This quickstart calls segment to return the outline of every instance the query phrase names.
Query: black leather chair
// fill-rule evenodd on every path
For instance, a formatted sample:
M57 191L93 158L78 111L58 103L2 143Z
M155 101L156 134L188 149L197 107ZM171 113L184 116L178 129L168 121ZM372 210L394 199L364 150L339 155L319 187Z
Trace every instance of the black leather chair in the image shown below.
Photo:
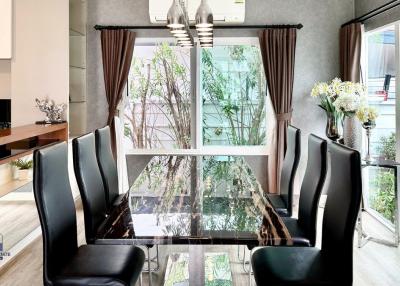
M125 194L119 194L118 176L118 172L115 160L112 152L111 145L111 136L110 129L107 125L106 127L99 129L95 130L96 153L98 165L100 170L104 185L107 203L109 209L120 204Z
M287 135L287 147L281 171L280 188L280 194L268 194L269 200L279 215L283 217L292 217L293 201L293 189L294 181L298 166L300 158L301 152L301 134L300 130L292 126L288 126Z
M67 143L61 143L34 152L34 195L39 214L43 235L43 261L43 279L44 285L54 286L63 285L134 285L139 277L145 258L143 251L139 248L132 246L86 245L78 247L77 240L76 212L72 195L68 175Z
M95 147L95 138L93 133L89 133L73 140L73 160L74 170L82 201L84 213L85 227L86 240L88 244L95 243L95 237L99 228L106 219L108 211L106 201L106 196L102 178L97 162Z
M323 219L322 236L322 250L311 247L266 247L255 251L252 257L252 264L257 285L352 285L353 277L353 236L361 200L362 183L360 153L337 143L332 143L329 147L331 159L331 179L329 184L328 193Z
M287 217L282 218L294 240L294 245L315 246L316 236L316 229L318 206L320 197L326 177L327 169L327 141L311 134L308 139L308 157L306 170L301 187L299 205L299 212L298 219Z

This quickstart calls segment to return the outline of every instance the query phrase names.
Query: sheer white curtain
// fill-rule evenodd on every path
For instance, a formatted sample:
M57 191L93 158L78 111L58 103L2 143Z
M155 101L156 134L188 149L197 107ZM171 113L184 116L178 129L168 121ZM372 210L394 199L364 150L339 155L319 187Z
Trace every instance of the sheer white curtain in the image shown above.
M125 153L123 141L123 126L121 121L119 117L116 116L114 119L115 121L115 130L116 140L117 162L118 173L119 183L119 193L125 193L129 188L127 166Z

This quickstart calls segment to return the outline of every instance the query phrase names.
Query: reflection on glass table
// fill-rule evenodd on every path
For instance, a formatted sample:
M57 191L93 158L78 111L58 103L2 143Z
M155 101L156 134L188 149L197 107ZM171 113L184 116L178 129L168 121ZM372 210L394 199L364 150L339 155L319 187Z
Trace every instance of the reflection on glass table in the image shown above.
M145 245L164 244L239 244L251 247L262 245L291 245L292 241L288 230L267 200L259 183L244 158L235 156L154 156L140 174L132 186L127 196L124 204L114 211L99 233L99 243L117 243L124 244L133 243Z

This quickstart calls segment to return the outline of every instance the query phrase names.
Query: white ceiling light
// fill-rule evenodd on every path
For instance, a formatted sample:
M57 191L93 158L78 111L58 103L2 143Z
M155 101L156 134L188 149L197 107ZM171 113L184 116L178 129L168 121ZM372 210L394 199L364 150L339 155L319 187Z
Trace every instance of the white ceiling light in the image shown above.
M197 32L198 36L204 37L205 36L211 36L214 34L211 32L198 32L198 34Z
M179 0L174 0L168 12L167 17L167 27L174 29L177 28L182 28L185 26L184 17L184 13L181 6L179 2Z
M175 29L170 29L170 32L173 34L185 34L187 33L186 30L185 30L181 28L173 28Z
M197 10L195 18L196 18L196 27L198 34L201 46L205 43L212 43L212 36L213 18L213 14L210 7L209 6L207 0L202 0L200 5Z

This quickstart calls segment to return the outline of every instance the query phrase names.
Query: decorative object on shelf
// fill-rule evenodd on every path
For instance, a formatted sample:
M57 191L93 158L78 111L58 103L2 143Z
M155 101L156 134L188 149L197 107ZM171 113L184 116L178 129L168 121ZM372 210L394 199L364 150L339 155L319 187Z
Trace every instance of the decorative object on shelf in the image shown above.
M353 129L357 127L357 124L353 124L353 117L364 99L366 89L364 85L358 83L348 82L342 82L338 77L329 82L322 82L315 84L310 95L313 97L317 97L321 100L319 106L324 109L327 115L327 119L326 136L330 139L336 141L344 141L345 144L351 147L356 147L357 143L358 132Z
M15 174L15 178L21 181L26 181L30 179L31 175L31 170L33 166L33 162L34 161L30 160L19 159L11 162L11 166L16 167L17 169Z
M366 106L361 106L357 111L356 115L358 119L362 124L362 127L366 130L367 140L367 151L365 159L365 161L370 162L372 161L372 157L370 151L370 140L372 131L376 126L376 120L378 116L378 112L375 108Z
M174 0L168 12L167 17L167 25L170 29L171 34L177 39L177 43L182 47L189 47L189 48L194 46L194 39L192 34L190 28L188 13L185 0ZM196 29L198 34L199 40L201 47L213 47L213 15L211 9L208 4L207 0L202 0L200 5L196 13Z
M55 104L54 100L51 100L47 98L43 100L40 100L36 98L35 100L36 104L40 111L44 112L46 115L45 120L36 122L36 124L58 124L67 122L63 120L63 116L66 109L67 105L63 103L61 104Z

